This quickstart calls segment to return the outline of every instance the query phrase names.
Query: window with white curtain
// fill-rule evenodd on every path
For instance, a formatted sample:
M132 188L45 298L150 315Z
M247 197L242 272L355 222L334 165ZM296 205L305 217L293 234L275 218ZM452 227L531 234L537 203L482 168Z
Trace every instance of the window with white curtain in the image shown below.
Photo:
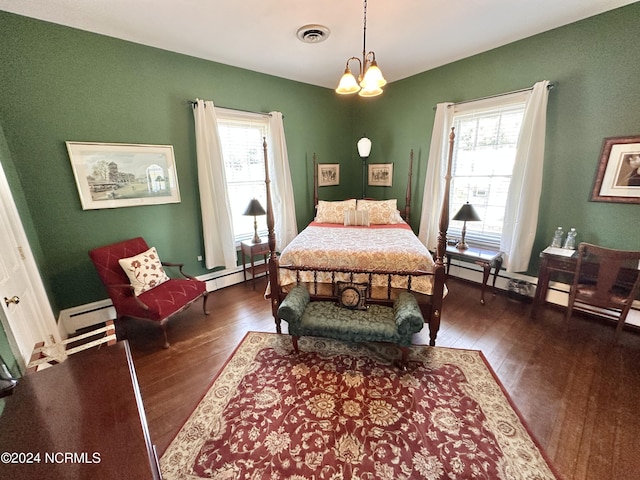
M478 108L471 103L457 106L453 116L455 135L452 169L450 213L452 218L464 203L469 202L479 215L481 221L467 222L466 239L476 245L499 249L508 192L516 154L516 149L526 102L511 100L502 105ZM460 237L463 223L451 220L448 232L450 238Z
M228 196L232 215L234 234L236 242L253 238L254 234L254 217L243 215L252 198L256 198L266 211L266 199L265 172L263 148L263 138L268 136L268 119L267 115L243 112L220 108L216 108L219 134L224 162ZM266 216L257 216L258 228L258 233L262 238L267 236Z

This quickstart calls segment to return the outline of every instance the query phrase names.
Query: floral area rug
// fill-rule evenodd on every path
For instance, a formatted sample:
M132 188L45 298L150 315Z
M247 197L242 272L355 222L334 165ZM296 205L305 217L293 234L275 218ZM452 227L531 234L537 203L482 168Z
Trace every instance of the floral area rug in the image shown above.
M327 339L304 337L300 339L300 355L294 355L290 336L251 332L245 337L195 410L161 458L162 475L165 480L211 478L219 480L238 479L304 480L337 479L551 479L556 478L544 455L532 439L480 352L437 347L415 346L411 348L409 369L402 371L394 363L398 351L391 345L367 344L353 345Z

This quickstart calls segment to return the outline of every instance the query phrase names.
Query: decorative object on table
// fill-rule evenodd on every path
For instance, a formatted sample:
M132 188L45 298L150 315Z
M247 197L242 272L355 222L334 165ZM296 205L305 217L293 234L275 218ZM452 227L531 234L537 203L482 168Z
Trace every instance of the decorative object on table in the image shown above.
M604 139L598 168L590 201L626 203L640 203L640 136L628 136L626 137L610 137Z
M556 248L561 248L562 246L563 232L563 228L559 226L556 229L550 246Z
M180 199L173 147L168 145L115 144L66 141L66 144L73 170L83 210L175 203L180 203Z
M567 233L567 237L563 246L564 249L573 250L577 249L576 248L576 239L577 233L575 228L571 228L569 232Z
M460 241L456 244L456 248L461 250L465 250L469 248L467 243L465 242L466 230L466 221L479 221L481 220L472 205L466 202L455 215L452 219L458 221L464 221Z
M334 186L339 185L340 177L339 179L340 168L340 164L318 164L318 173L317 171L318 179L318 187L329 186Z
M357 93L361 96L366 97L370 97L379 95L383 92L382 87L387 83L382 74L377 64L374 51L366 52L366 40L367 20L366 16L367 10L367 0L364 1L363 40L362 59L355 57L351 57L347 60L344 73L335 91L339 94L352 94ZM359 64L358 74L358 79L355 78L349 66L350 60L356 60Z
M510 478L555 479L556 475L539 446L531 436L481 351L437 347L411 346L409 356L411 367L408 371L399 370L394 364L397 347L374 343L363 345L313 337L300 338L301 355L291 355L291 338L286 335L252 332L247 334L190 417L159 460L164 480L187 478L442 478L455 470L457 478L502 478L507 470Z
M393 176L393 163L389 163L385 164L369 164L368 177L368 185L373 186L392 186Z
M370 139L365 136L363 136L357 143L358 154L362 160L362 198L365 198L366 192L366 170L367 160L369 156L371 151L372 143Z
M250 202L245 211L242 215L249 216L254 216L254 232L253 243L257 244L261 242L261 240L258 234L257 220L257 216L261 216L266 214L266 212L262 206L256 198L253 198Z

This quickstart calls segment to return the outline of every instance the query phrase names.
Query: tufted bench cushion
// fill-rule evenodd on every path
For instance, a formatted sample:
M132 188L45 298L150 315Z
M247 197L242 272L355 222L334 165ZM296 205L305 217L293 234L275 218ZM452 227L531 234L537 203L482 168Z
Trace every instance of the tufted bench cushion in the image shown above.
M327 337L345 341L362 342L370 341L391 342L405 347L411 344L412 336L423 328L424 320L415 297L410 292L402 292L394 302L393 307L373 304L365 310L353 310L340 307L335 302L327 301L310 302L309 294L305 286L299 285L292 289L278 309L278 316L289 324L289 332L294 338L305 335Z

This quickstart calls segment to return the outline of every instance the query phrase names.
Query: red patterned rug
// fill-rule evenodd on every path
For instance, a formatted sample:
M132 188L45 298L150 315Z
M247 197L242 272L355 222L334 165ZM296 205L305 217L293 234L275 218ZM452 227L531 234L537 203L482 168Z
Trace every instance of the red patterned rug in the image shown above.
M304 480L317 479L499 479L556 479L541 450L532 439L488 365L479 351L419 346L412 347L408 371L400 371L393 363L398 350L386 345L352 345L326 339L304 337L300 339L300 355L293 354L290 336L264 333L249 333L238 347L191 416L161 458L161 469L164 480L211 478L219 480L238 479Z

